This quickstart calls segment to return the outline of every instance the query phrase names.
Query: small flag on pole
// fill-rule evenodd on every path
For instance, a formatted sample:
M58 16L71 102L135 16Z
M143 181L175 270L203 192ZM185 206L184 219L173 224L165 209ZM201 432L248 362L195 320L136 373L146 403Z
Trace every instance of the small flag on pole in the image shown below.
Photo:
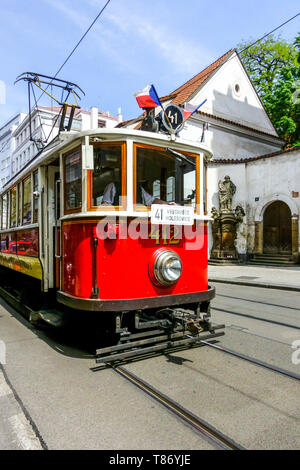
M133 94L136 98L139 107L142 108L148 108L152 107L161 106L162 108L162 105L155 89L153 85L147 85L144 89Z
M184 103L184 107L183 111L184 117L184 121L185 121L201 107L207 100L206 98L202 103L197 106L194 106L188 103Z

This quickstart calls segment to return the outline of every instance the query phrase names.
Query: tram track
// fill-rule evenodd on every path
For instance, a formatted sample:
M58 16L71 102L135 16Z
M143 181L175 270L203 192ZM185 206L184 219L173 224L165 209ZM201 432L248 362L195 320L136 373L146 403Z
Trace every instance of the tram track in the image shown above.
M208 346L217 350L224 352L240 359L246 360L246 361L283 375L296 380L300 381L300 375L282 368L273 365L252 357L243 354L233 350L226 348L220 346L209 342L204 340L199 341L204 345Z
M252 315L235 312L230 310L226 310L222 308L212 307L212 310L214 310L218 312L223 312L231 315L238 316L244 318L251 319L259 321L266 323L275 324L273 325L281 326L293 329L300 330L300 326L292 325L287 323L281 322L274 320L263 318Z
M129 381L158 403L165 407L169 412L169 417L173 414L178 420L179 425L185 425L192 429L197 437L212 444L215 449L226 449L239 450L244 448L220 432L208 423L213 422L219 428L218 422L214 422L214 418L209 415L204 415L207 421L203 420L189 411L167 396L157 390L151 385L127 371L124 367L114 365L109 367L125 379ZM228 433L228 436L233 435L237 442L245 443L244 438L237 436L230 430L226 428L224 433ZM198 342L204 346L212 346L216 349L226 349L215 345L203 340ZM294 379L299 380L300 376L295 374L291 374L283 369L279 372L284 375L288 375ZM244 359L247 357L235 351L227 350L240 359ZM263 363L268 366L267 369L273 368L277 373L279 368ZM260 366L262 361L251 358L251 362L255 362ZM189 400L184 403L187 408L189 408ZM175 397L181 403L181 398ZM248 449L249 442L245 441ZM152 380L148 378L149 382L152 383ZM198 413L202 416L202 412ZM161 388L159 384L158 388Z
M127 370L122 366L117 366L111 365L112 369L117 373L133 384L161 404L187 424L190 426L203 437L207 438L217 449L228 450L244 450L246 449L219 431L214 427L182 406L178 403L158 390L148 383Z

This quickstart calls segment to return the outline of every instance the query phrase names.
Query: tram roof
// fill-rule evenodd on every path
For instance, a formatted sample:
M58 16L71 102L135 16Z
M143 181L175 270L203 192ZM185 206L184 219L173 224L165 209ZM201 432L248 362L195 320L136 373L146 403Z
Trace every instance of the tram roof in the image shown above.
M208 146L202 143L197 142L184 139L174 136L138 130L117 128L107 129L99 128L101 129L94 129L73 133L67 132L63 132L55 138L39 153L18 173L3 187L1 193L4 193L13 185L27 174L33 171L42 164L44 165L54 160L65 149L71 148L76 141L83 141L84 137L93 137L101 142L114 141L122 141L129 139L139 143L144 143L149 145L164 146L168 145L180 151L195 152L203 152L207 160L212 158L212 152Z

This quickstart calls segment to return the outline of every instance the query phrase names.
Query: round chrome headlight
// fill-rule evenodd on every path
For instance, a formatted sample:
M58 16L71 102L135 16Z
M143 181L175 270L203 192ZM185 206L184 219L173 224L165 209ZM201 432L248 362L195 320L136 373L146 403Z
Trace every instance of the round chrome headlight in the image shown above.
M160 284L165 285L169 285L173 284L178 281L181 275L182 271L182 263L180 258L175 252L171 251L162 251L157 257L154 264L154 277Z

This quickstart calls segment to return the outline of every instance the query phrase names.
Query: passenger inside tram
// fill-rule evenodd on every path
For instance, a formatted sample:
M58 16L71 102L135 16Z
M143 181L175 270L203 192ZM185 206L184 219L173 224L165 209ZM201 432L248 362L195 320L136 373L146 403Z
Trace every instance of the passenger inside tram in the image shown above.
M176 205L176 203L172 201L169 202L162 200L146 191L145 188L147 185L147 181L139 182L137 190L138 194L137 195L137 204L141 204L143 205L150 206L153 204L163 204ZM101 205L118 205L119 198L121 197L121 187L116 183L110 182L106 187L104 191Z
M182 204L192 204L195 208L196 202L196 177L195 164L192 157L184 157L184 161L165 151L159 149L145 148L138 148L136 154L136 184L134 205L149 206L153 204L167 204L171 205ZM121 146L113 145L97 149L94 154L94 170L92 176L92 206L96 207L103 206L122 206L122 186L122 157Z

